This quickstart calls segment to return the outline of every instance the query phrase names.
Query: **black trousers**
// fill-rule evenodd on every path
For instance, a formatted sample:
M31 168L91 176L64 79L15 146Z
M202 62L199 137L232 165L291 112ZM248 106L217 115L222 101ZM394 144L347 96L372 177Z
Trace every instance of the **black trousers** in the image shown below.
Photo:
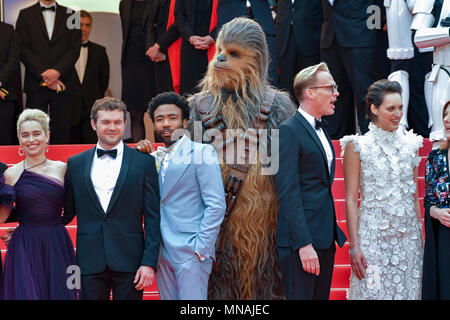
M15 101L4 100L0 99L0 145L11 145L16 144L16 122L15 115L16 105Z
M280 85L281 89L284 89L289 91L293 100L296 101L294 93L293 85L294 79L297 73L301 70L307 67L320 63L320 54L307 56L303 54L299 49L297 45L294 37L294 33L291 25L291 29L290 33L287 47L285 52L283 56L278 57L278 65L280 76Z
M81 280L82 298L86 300L110 300L110 294L112 289L113 299L116 300L142 300L143 296L143 290L137 291L133 282L136 274L135 272L131 273L116 272L107 268L106 270L98 274L86 275L81 275Z
M50 144L69 144L70 120L70 106L72 102L73 96L66 93L60 93L58 94L48 89L41 89L49 91L44 94L36 93L27 93L26 108L37 108L49 114L50 120Z
M334 260L336 249L334 241L333 244L329 249L320 250L316 250L319 259L320 269L319 276L308 273L304 270L300 259L298 250L293 250L290 248L278 247L277 251L279 262L280 270L282 274L285 286L286 294L286 299L291 300L328 300L330 292L332 278L334 266Z
M90 116L90 112L88 112L82 97L77 95L76 97L74 94L72 101L71 119L70 132L70 144L93 144L97 143L97 134L93 129L91 125Z
M368 132L368 119L366 119L366 105L365 98L369 86L375 81L374 68L375 48L370 47L354 48L341 47L336 40L330 48L321 48L321 54L322 60L328 64L331 74L338 86L339 95L335 104L335 111L334 115L326 117L327 121L327 131L330 135L331 139L339 139L346 135L357 133L356 122L357 119L359 128L362 134Z

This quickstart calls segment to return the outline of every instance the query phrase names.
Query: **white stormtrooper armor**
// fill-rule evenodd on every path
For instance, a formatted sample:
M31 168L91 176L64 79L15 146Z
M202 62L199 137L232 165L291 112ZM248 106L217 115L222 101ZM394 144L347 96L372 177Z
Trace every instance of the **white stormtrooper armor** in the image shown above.
M412 41L412 32L410 28L413 18L413 14L412 13L416 0L384 0L384 5L386 8L387 30L388 34L389 47L387 51L387 57L391 60L411 60L414 56L414 49ZM409 73L405 70L394 70L388 77L389 80L399 82L402 88L403 115L400 122L400 125L406 128L408 127L407 115L409 100Z
M434 18L431 14L435 0L417 0L413 13L414 13L412 28L417 31L414 38L414 42L418 48L429 48L434 47L433 68L431 72L426 76L425 87L425 98L430 118L429 126L431 126L430 139L433 141L446 140L445 132L442 117L443 107L450 98L450 27L442 27L441 21L450 16L450 0L444 0L442 9L437 26L433 29Z

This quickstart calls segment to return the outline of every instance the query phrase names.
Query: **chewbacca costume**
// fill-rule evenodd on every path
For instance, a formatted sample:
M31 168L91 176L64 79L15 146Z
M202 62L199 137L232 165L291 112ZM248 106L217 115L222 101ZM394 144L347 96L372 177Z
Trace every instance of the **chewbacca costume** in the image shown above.
M201 92L189 98L191 108L191 128L194 121L202 121L202 130L215 130L211 142L215 147L222 161L221 167L223 180L227 197L227 213L221 227L216 244L216 260L209 280L208 299L285 299L284 287L278 265L275 240L278 206L274 175L262 174L262 170L268 163L261 158L262 150L270 157L278 154L278 145L274 143L275 151L271 152L271 129L276 129L279 124L293 115L296 108L286 92L277 91L267 83L268 55L265 35L261 27L254 21L246 18L236 18L223 26L216 41L216 53L200 86ZM252 154L250 146L252 142L262 148ZM239 152L238 141L245 141L245 152ZM262 136L265 128L269 136L266 143ZM233 129L242 134L228 135L229 129ZM233 161L229 161L230 149L232 155ZM245 158L244 165L238 161Z

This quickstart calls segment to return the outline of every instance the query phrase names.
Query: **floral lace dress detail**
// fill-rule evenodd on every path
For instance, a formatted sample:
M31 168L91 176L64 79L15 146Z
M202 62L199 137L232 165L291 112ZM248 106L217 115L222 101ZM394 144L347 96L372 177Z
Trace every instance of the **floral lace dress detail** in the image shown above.
M423 255L423 250L421 237L422 225L417 219L414 208L414 195L416 191L416 185L414 181L414 168L420 164L420 158L417 153L423 142L423 138L409 131L398 130L393 132L385 131L370 123L369 132L362 136L346 136L340 140L343 156L346 144L352 140L356 152L360 154L361 167L360 178L360 202L358 236L360 248L366 258L367 266L364 279L359 280L352 271L350 279L350 287L346 297L350 300L412 300L421 298L421 286Z

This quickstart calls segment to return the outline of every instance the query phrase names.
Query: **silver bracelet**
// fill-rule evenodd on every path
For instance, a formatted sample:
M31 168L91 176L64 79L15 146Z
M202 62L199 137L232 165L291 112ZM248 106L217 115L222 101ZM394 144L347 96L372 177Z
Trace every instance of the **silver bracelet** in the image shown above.
M361 247L357 246L351 249L349 249L350 258L351 257L352 257L361 249L359 248Z

